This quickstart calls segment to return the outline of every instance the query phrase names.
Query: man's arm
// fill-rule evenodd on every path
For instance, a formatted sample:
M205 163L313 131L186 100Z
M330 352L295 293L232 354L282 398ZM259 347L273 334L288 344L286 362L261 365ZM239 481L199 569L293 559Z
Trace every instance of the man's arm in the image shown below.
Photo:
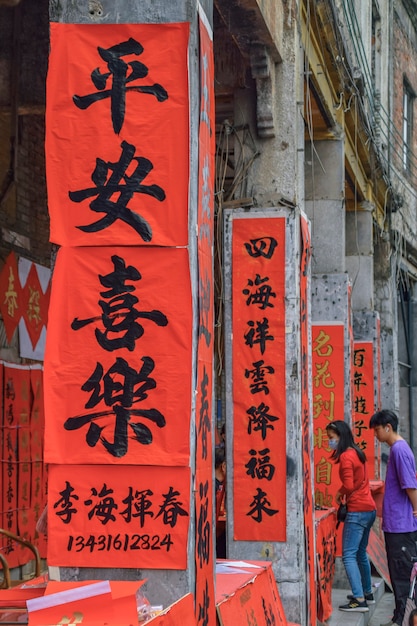
M413 516L417 518L417 488L407 488L406 491L412 505L413 509Z

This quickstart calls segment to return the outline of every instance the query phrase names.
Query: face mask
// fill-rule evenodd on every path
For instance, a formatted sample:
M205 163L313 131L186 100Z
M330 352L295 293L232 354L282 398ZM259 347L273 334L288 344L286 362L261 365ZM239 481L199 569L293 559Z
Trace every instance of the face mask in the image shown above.
M329 441L328 443L331 450L335 450L337 448L338 444L338 440L334 439L329 439Z

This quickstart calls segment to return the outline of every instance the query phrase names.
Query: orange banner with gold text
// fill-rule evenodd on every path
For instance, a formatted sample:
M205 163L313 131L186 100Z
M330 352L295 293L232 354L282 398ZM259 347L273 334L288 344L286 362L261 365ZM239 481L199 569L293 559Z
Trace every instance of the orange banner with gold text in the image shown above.
M233 446L234 539L258 541L286 541L286 483L282 479L286 474L286 389L285 342L285 218L271 218L233 219L232 262L233 406L234 432Z
M313 400L314 448L315 483L315 505L321 507L330 507L335 505L334 497L339 486L338 470L330 460L331 451L328 445L326 426L335 419L344 420L344 325L324 322L312 324L312 378Z

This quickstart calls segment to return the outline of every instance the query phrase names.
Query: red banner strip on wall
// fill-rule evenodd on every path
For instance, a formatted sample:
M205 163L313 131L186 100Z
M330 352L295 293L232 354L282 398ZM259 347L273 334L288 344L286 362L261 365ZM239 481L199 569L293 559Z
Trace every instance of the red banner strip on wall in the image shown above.
M285 354L285 218L233 219L232 262L233 407L234 425L233 455L234 463L233 495L234 505L234 539L239 540L266 541L286 541L286 486L282 479L286 472L286 383Z

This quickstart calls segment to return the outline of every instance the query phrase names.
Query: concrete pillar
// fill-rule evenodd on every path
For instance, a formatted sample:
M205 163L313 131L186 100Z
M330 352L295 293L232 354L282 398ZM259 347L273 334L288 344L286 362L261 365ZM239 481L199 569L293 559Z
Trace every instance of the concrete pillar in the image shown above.
M350 425L352 413L352 393L350 381L351 379L351 338L350 334L351 326L351 313L349 292L350 282L347 274L330 274L328 275L313 275L312 280L312 322L336 322L343 323L345 328L344 339L344 352L345 360L344 381L345 393L344 418Z
M305 149L305 210L311 223L312 243L312 274L322 274L341 273L345 271L345 243L346 215L344 201L344 144L342 139L334 139L314 142L314 150L311 143L306 142Z
M374 305L374 286L373 243L373 223L372 212L374 207L367 203L357 210L346 212L346 268L350 276L352 287L352 308L354 311L365 310L373 311Z
M225 328L227 440L231 444L226 446L228 458L227 490L228 532L228 553L230 558L239 559L260 560L266 559L272 561L275 576L287 619L302 624L306 623L306 602L308 591L306 583L306 541L304 521L304 485L305 479L302 461L303 438L302 440L301 376L298 370L301 364L300 327L300 216L294 211L271 207L266 209L258 209L246 212L242 209L228 211L225 218ZM233 515L233 461L232 456L233 393L232 362L231 355L233 339L232 324L232 303L231 299L232 279L231 254L232 246L232 223L235 218L268 217L286 217L285 301L286 355L285 377L286 383L286 432L287 442L286 449L287 469L286 481L287 503L286 542L252 541L235 541L233 537L234 520Z

